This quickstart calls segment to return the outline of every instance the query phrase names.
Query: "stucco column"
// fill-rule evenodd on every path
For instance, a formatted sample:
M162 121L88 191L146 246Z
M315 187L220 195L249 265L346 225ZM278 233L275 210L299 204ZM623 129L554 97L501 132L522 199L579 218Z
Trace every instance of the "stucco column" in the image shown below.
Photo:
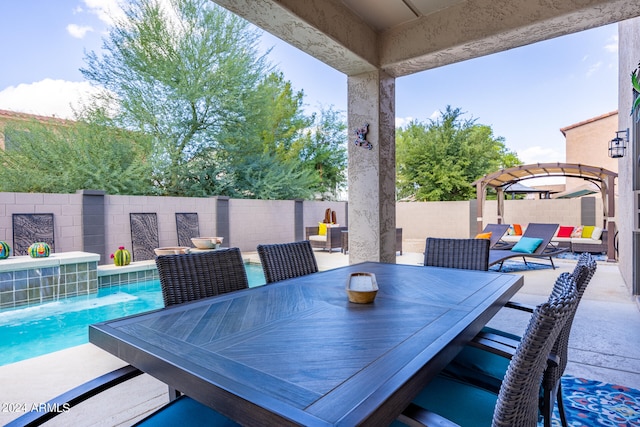
M348 77L348 128L349 133L348 156L348 194L349 262L352 264L365 261L376 261L395 263L396 256L395 245L395 230L396 226L395 201L395 79L380 71L374 71ZM368 132L365 136L366 142L361 145L356 145L356 130L365 126L368 123ZM371 144L371 150L366 147L367 142Z

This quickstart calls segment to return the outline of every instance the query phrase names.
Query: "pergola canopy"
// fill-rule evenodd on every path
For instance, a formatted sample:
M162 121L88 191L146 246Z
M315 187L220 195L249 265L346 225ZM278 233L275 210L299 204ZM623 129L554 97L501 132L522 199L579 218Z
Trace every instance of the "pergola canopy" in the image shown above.
M484 177L473 182L473 186L481 185L485 187L499 188L503 188L508 185L527 179L547 177L573 177L602 182L607 180L609 176L615 178L619 175L604 168L586 165L563 163L536 163L538 164L521 165L513 168L503 169L493 173L485 175Z
M547 177L568 177L581 178L597 184L601 191L603 202L604 223L603 227L607 229L608 247L608 260L615 261L614 239L615 235L615 201L614 186L618 173L599 167L586 165L565 163L538 163L519 166L501 170L487 175L471 183L476 187L478 204L477 209L477 223L478 231L483 230L483 207L486 196L486 189L490 187L495 189L498 197L497 210L498 223L503 223L504 203L504 188L523 180Z

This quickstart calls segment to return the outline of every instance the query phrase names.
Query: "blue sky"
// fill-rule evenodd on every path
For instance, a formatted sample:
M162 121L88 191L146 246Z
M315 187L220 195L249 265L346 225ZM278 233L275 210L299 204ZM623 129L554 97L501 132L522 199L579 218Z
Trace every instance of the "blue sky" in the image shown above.
M496 136L504 137L507 146L516 152L525 163L565 161L564 137L558 129L617 109L617 77L618 73L617 28L614 24L476 59L396 79L396 122L401 125L412 119L427 121L450 105L467 113L465 117L492 127ZM84 64L85 51L99 51L109 22L104 12L113 6L115 0L1 0L0 55L3 65L0 69L0 109L63 117L70 117L69 103L89 89L79 70ZM265 48L273 47L269 58L284 74L297 90L304 90L306 108L311 111L332 105L346 114L347 99L346 76L266 33L261 43Z

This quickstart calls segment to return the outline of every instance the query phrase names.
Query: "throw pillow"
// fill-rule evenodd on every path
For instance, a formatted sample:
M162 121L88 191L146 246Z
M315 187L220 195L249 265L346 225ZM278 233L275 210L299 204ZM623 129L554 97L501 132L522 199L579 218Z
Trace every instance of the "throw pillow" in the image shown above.
M518 236L521 236L523 234L521 225L519 224L513 224L514 228L514 234Z
M509 235L515 235L515 231L513 225L509 225L509 227L507 233Z
M591 238L591 236L595 227L596 226L584 226L583 228L581 237L584 238Z
M531 254L539 247L543 240L543 239L538 238L522 237L510 251L522 253L527 253Z
M573 226L560 226L558 232L557 237L570 238L574 228Z
M591 239L596 240L600 240L603 232L603 228L599 227L594 227L593 231L591 235Z
M491 239L492 233L493 232L487 232L485 233L480 233L475 236L476 239Z
M327 234L327 224L325 223L319 223L319 235L321 235L323 236Z
M582 236L583 227L581 226L579 226L575 228L571 235L572 238L581 238Z

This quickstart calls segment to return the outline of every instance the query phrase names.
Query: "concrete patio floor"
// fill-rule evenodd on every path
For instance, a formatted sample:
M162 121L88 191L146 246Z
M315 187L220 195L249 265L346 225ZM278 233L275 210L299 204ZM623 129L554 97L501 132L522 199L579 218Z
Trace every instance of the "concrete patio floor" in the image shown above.
M640 310L637 299L631 297L615 263L599 262L597 270L582 300L574 322L570 343L569 361L566 374L640 389ZM30 408L97 376L124 365L122 361L90 344L86 344L54 353L0 367L0 424L4 424L19 416L22 408ZM167 386L147 375L143 375L101 395L65 414L46 425L73 426L124 426L129 425L168 401ZM517 273L524 276L524 285L515 298L522 303L536 304L546 300L556 278L562 272L574 270L575 261L555 260L557 269L530 270ZM522 333L529 319L526 313L503 309L491 321L489 325L518 334ZM348 256L335 252L331 253L315 251L321 271L348 264ZM399 264L422 264L422 253L406 253L396 259ZM250 259L258 259L256 254L244 253Z

